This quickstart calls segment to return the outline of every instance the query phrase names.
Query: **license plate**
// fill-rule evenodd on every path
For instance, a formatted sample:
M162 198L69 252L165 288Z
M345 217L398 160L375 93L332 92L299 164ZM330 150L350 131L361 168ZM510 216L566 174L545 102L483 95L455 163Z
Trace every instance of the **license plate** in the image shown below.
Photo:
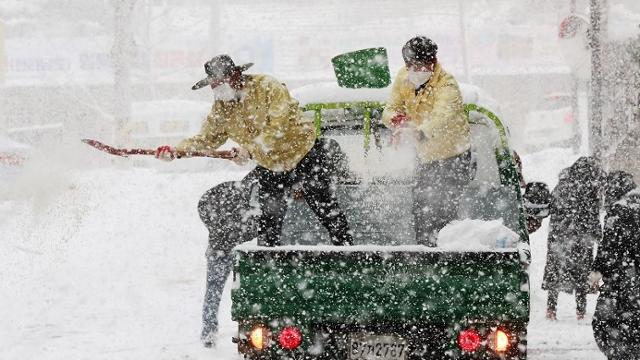
M349 359L384 360L405 360L408 352L406 341L396 336L384 335L351 335L349 343Z

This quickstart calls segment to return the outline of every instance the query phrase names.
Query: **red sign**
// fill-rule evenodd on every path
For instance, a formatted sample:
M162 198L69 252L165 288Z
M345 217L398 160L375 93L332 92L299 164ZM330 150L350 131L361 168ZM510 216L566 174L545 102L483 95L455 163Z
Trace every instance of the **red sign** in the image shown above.
M577 35L583 32L586 32L589 26L589 22L584 16L575 14L571 14L564 18L561 22L559 26L559 37L562 39L568 39L573 38Z

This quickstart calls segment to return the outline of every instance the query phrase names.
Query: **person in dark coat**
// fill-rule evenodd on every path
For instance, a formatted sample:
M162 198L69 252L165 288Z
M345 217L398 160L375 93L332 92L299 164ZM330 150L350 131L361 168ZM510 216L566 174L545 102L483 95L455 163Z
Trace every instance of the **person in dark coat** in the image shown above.
M207 275L205 295L202 316L202 325L201 339L205 347L215 347L218 334L218 315L221 298L225 283L232 269L232 251L234 247L258 237L260 220L259 189L262 185L260 181L260 168L255 168L240 181L225 182L215 186L204 193L198 204L198 212L209 233L209 244L206 251L207 269ZM328 158L325 177L329 178L332 184L336 183L339 178L347 178L349 173L348 159L336 141L331 139L322 138L317 140L322 144ZM303 186L301 196L312 198L313 194L306 193ZM292 191L286 193L287 198L294 195ZM288 181L292 181L296 176L292 176Z
M589 280L593 288L603 279L592 324L595 338L599 348L609 359L623 360L640 359L640 190L636 188L632 175L623 171L615 171L608 174L605 198L606 214L603 239L594 262Z
M542 289L548 290L547 319L556 320L556 309L559 292L575 293L577 306L576 310L577 318L582 319L586 311L586 295L589 290L587 280L593 257L594 244L600 240L602 233L599 217L601 206L600 196L604 174L592 157L581 157L573 164L561 172L559 181L552 193L550 228L547 247L547 260L545 268Z
M257 236L257 222L254 214L259 212L258 207L250 205L251 190L259 185L255 169L242 180L226 182L217 185L205 192L198 203L198 212L202 221L209 231L209 244L206 250L207 272L206 287L203 306L201 339L205 347L215 347L218 331L218 311L224 286L232 268L232 248Z

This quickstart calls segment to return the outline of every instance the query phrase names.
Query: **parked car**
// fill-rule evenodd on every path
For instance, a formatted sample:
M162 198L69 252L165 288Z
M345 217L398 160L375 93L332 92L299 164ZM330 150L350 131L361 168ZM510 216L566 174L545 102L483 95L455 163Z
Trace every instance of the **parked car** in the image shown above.
M32 148L28 145L20 143L11 139L4 135L0 135L0 200L10 198L11 196L10 192L12 188L12 184L16 181L22 169L25 162L28 158Z
M571 94L569 93L555 93L543 97L534 110L529 112L526 116L525 121L523 138L526 151L530 152L540 150L551 147L570 147L577 143L579 135L574 128L578 126Z

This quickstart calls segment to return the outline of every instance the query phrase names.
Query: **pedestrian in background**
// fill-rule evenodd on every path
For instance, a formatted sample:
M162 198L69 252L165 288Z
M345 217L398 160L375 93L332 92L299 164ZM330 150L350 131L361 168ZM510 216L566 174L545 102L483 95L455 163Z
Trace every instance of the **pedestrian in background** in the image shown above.
M592 287L596 288L602 278L603 282L592 322L595 340L600 349L609 359L623 360L640 359L640 194L631 174L621 171L613 171L607 177L605 196L606 213L603 239L598 251L589 279Z
M588 277L593 259L594 245L602 238L602 231L599 216L601 205L601 192L604 179L604 173L596 163L595 159L591 157L581 157L573 164L561 172L558 184L552 192L550 227L547 246L547 257L542 288L548 291L547 311L546 315L549 320L556 320L556 315L559 292L575 293L577 319L583 319L586 311L586 296L589 291Z

